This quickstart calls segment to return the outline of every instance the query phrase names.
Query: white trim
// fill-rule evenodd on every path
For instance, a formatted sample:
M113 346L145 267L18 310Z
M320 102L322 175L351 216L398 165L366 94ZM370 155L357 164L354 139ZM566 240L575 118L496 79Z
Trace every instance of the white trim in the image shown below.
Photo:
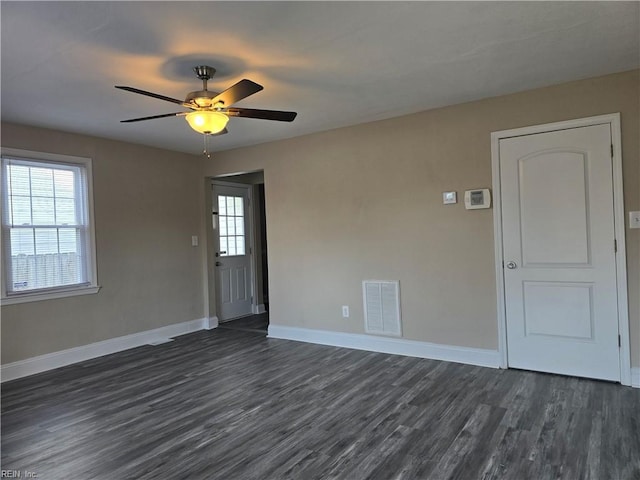
M619 128L620 113L614 113L602 115L582 118L546 124L535 125L507 130L492 132L491 137L496 137L499 139L542 133L561 130L577 128L602 124L612 124L617 122ZM495 194L494 196L494 205L495 203Z
M201 330L206 328L207 320L203 318L162 327L77 347L38 356L2 365L0 377L3 382L35 374L110 354L161 341L174 337Z
M26 293L15 296L10 296L0 299L0 305L8 305L33 302L47 300L90 294L96 294L100 290L101 286L90 286L88 287L79 287L71 289L66 289L58 291L51 291L44 293Z
M268 329L268 337L272 338L299 341L310 343L407 356L454 362L494 368L499 368L500 363L499 352L494 350L481 349L430 343L404 339L382 337L362 334L355 334L276 325L270 325Z
M620 357L620 384L631 385L631 365L627 286L624 203L623 196L622 153L620 113L609 114L553 123L500 131L491 133L492 183L494 202L493 216L494 224L494 242L499 344L501 367L507 368L507 350L505 296L503 270L502 222L499 153L499 140L507 138L603 124L609 124L611 131L611 140L614 148L612 161L613 175L614 217L614 233L617 240L616 270L617 274L618 309L618 328L621 339Z
M205 322L204 329L209 330L217 328L219 325L219 320L217 316L212 316L214 317L205 318L204 320Z
M253 305L253 313L256 314L261 314L266 312L266 308L264 304Z
M251 188L253 184L247 183L241 183L228 181L224 180L224 177L214 177L211 182L212 187L213 186L217 185L224 186L228 186L242 188Z
M640 388L640 367L635 367L631 368L631 386L635 388Z
M499 141L501 137L492 131L491 138L492 168L493 212L494 240L494 251L496 284L497 306L498 334L498 349L500 356L500 368L508 368L508 359L507 355L508 349L506 331L505 289L502 264L503 265L502 219L501 198L501 190L499 160Z
M252 275L251 276L252 304L252 312L255 314L264 313L264 305L262 305L263 311L259 312L258 297L258 263L259 257L257 253L258 219L257 220L258 209L256 208L257 184L252 184L249 189L250 197L250 203L249 203L251 218L251 233L250 244L251 266Z
M614 212L614 224L617 247L616 262L618 305L618 324L621 343L620 351L621 385L631 385L631 366L630 331L628 308L628 300L626 258L625 225L624 197L623 192L622 151L620 113L610 115L611 140L613 147L613 157L612 161L613 177Z

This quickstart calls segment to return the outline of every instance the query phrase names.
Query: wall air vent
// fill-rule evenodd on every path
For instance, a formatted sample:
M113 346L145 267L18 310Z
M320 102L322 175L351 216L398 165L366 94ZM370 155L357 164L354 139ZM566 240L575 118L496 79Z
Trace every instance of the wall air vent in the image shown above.
M399 296L399 281L389 281L367 280L363 282L363 291L365 322L365 333L399 336L401 336L400 305Z

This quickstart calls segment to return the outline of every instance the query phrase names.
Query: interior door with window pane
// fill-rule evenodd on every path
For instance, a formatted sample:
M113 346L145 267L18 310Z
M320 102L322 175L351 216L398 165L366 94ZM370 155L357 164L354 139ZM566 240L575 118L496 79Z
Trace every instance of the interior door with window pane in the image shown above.
M213 187L213 223L215 239L217 243L216 257L217 314L220 321L224 321L251 314L252 310L250 240L249 205L249 187L234 186L216 182Z

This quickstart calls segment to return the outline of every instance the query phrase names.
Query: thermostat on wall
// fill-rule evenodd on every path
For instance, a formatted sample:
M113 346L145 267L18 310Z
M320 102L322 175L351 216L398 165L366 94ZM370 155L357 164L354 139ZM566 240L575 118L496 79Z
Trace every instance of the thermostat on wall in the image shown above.
M477 189L473 190L469 190L465 191L464 200L466 209L483 209L490 208L491 202L491 197L489 189Z

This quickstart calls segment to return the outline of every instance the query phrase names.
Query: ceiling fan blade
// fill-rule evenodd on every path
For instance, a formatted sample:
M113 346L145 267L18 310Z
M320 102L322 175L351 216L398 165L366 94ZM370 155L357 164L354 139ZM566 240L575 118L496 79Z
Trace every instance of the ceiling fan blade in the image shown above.
M230 108L225 111L229 116L251 118L280 121L287 122L291 122L297 117L297 112L266 110L243 108Z
M211 100L212 104L219 102L222 102L227 107L245 98L262 90L264 87L247 79L243 79L218 95Z
M160 118L170 117L183 115L186 113L184 112L174 112L176 113L171 113L159 115L143 117L130 119L126 120L122 120L121 123L129 123L142 121Z
M183 105L183 101L162 95L138 89L133 87L123 86L115 86L115 88L151 97L163 100L181 105Z

